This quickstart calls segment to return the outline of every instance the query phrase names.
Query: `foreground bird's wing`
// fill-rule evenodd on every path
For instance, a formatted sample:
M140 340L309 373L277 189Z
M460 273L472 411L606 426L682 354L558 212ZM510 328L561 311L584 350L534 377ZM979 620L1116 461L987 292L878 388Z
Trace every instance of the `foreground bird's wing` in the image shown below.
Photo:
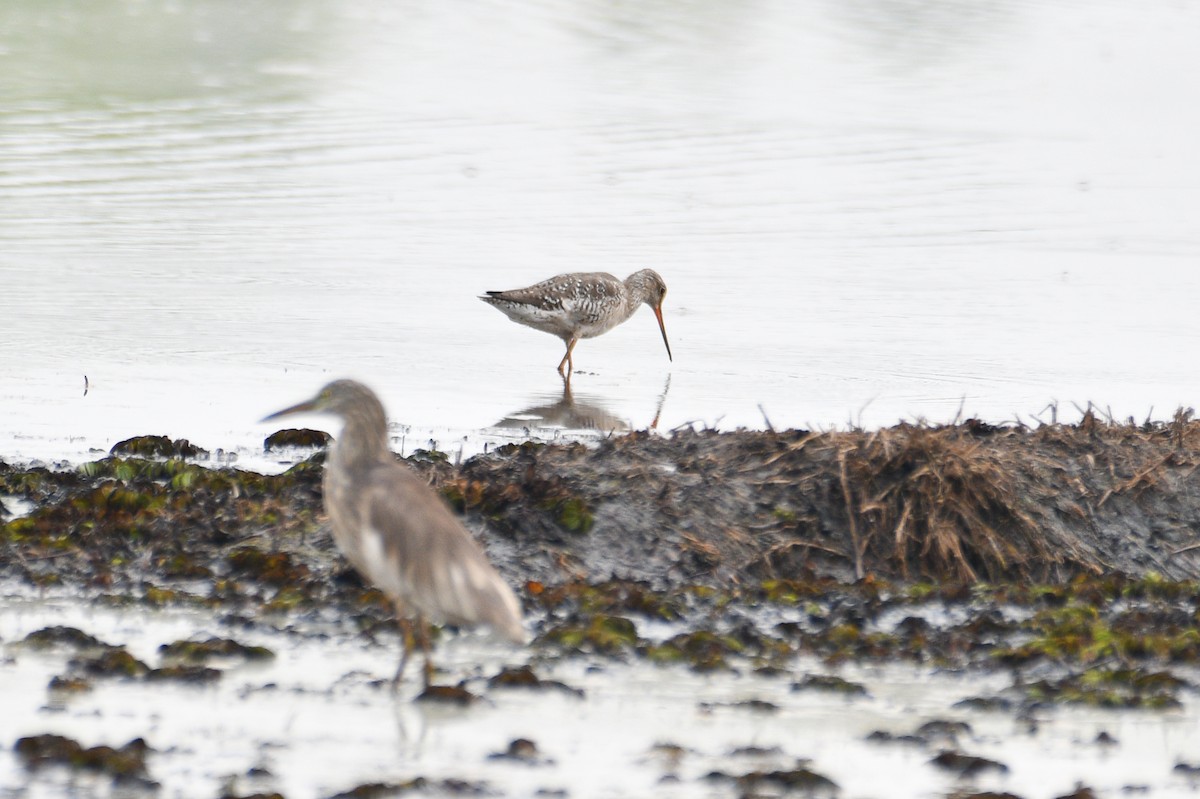
M382 463L372 471L365 494L367 512L364 519L365 535L377 535L379 551L370 557L383 559L382 568L399 580L397 585L368 574L385 591L392 586L404 604L432 619L458 624L487 624L514 641L524 641L519 601L444 501L406 467L397 463Z

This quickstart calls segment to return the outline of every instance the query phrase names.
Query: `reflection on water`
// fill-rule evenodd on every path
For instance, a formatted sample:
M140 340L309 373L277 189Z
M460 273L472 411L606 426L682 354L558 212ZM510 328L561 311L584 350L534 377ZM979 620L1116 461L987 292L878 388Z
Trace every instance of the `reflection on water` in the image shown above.
M562 396L552 402L544 402L510 414L492 426L496 428L521 430L525 436L537 435L540 429L554 428L566 431L590 431L602 433L618 432L633 429L656 429L670 388L671 378L668 374L653 415L648 422L636 419L632 422L613 413L606 407L602 398L587 393L577 398L568 378L562 379Z

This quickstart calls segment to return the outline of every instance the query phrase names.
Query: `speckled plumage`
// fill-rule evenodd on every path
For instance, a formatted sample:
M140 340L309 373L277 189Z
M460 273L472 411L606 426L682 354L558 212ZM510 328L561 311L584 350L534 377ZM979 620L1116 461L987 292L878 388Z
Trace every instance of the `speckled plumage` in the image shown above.
M558 368L560 374L566 364L568 376L573 368L572 352L577 340L599 336L627 320L643 302L654 310L670 359L671 353L660 311L667 287L659 274L650 269L644 269L631 275L623 281L608 273L570 273L559 275L525 288L506 291L487 291L480 299L496 307L515 322L560 337L568 348Z
M399 682L409 655L411 632L410 619L416 619L418 641L426 652L425 682L428 687L432 672L423 620L460 625L487 625L517 644L525 641L519 601L444 501L410 470L395 460L387 445L386 417L382 404L368 387L348 379L327 384L313 399L272 414L268 419L306 411L327 412L340 416L346 424L327 455L324 477L324 501L337 545L354 567L393 601L405 632L404 649L395 681Z

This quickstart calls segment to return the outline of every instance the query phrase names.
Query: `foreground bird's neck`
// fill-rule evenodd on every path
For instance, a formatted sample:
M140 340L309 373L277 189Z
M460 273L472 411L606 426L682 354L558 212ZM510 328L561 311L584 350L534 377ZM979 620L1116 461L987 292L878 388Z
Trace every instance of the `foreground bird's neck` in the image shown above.
M346 419L343 429L334 445L331 456L344 465L351 468L369 465L387 457L389 453L387 445L386 422L384 418L370 419L351 417Z

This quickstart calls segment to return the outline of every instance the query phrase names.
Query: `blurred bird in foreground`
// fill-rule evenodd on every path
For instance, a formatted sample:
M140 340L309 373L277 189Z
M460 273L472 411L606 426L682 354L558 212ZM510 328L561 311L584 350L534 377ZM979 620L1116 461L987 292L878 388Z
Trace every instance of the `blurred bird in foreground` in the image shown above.
M263 421L305 412L325 412L341 417L345 426L327 454L323 483L325 509L331 521L334 540L354 567L394 603L403 638L403 650L393 685L401 681L414 639L425 654L424 687L430 687L433 672L426 621L466 626L485 625L518 645L525 642L520 605L514 593L494 569L484 553L443 500L405 466L397 462L388 447L386 415L380 400L366 385L350 380L339 380L327 385L313 398L267 416Z
M566 344L566 352L558 367L558 372L568 378L573 368L573 349L580 339L597 337L629 319L642 303L649 305L655 313L670 360L673 360L662 317L662 304L667 289L662 277L652 269L644 269L631 275L623 281L608 273L571 273L559 275L525 288L506 291L487 291L480 299L496 307L517 323L558 336Z

